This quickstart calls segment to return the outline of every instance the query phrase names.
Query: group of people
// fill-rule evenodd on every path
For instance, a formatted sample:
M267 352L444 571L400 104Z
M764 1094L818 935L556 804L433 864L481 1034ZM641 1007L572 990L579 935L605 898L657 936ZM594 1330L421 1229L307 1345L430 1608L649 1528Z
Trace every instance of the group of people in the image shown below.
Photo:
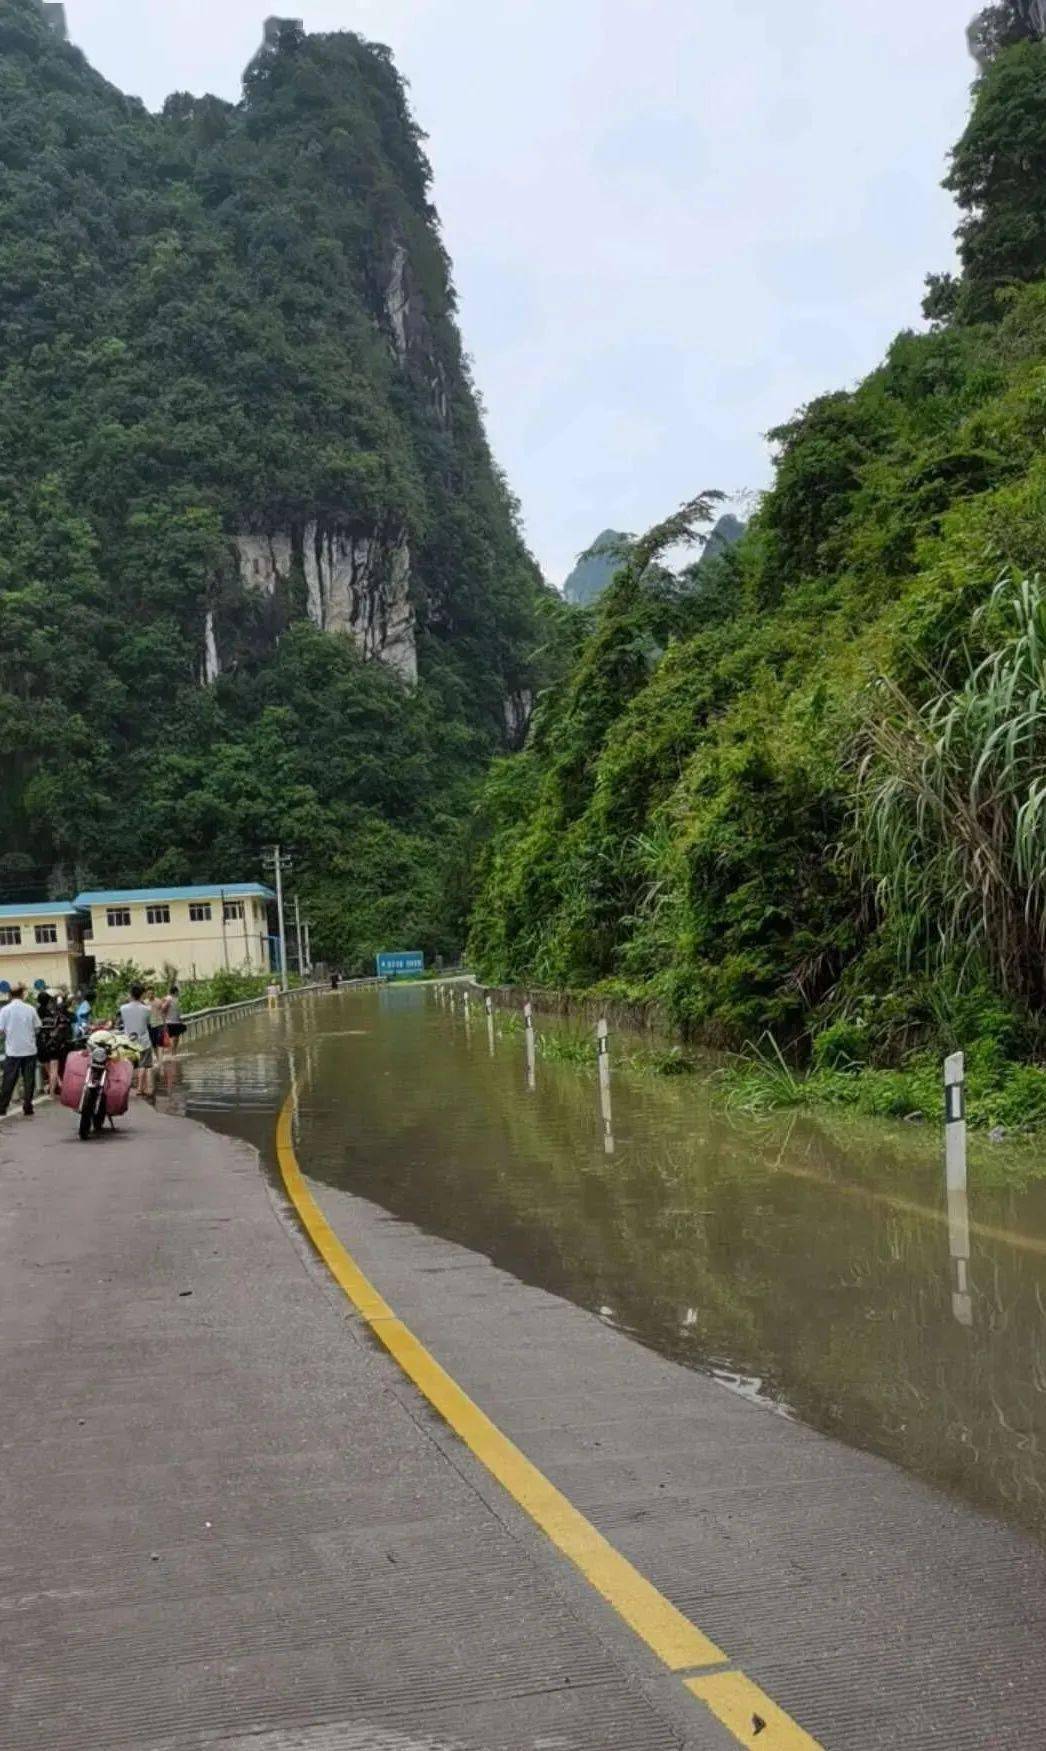
M179 987L173 983L166 995L159 995L155 988L135 984L130 987L129 999L119 1009L119 1028L139 1050L137 1083L138 1093L148 1094L152 1092L152 1074L156 1056L165 1045L175 1056L186 1027L182 1017Z
M36 1003L28 1001L25 985L12 985L9 1001L0 1008L0 1045L4 1050L0 1089L0 1118L6 1114L16 1088L21 1081L23 1113L32 1117L39 1079L41 1093L59 1094L69 1054L80 1048L94 1029L112 1027L124 1033L139 1050L137 1087L140 1093L151 1094L154 1057L166 1046L174 1056L186 1029L182 1016L179 988L173 983L165 995L136 983L112 1021L94 1017L95 994L83 989L75 999L65 990L44 990L36 994Z

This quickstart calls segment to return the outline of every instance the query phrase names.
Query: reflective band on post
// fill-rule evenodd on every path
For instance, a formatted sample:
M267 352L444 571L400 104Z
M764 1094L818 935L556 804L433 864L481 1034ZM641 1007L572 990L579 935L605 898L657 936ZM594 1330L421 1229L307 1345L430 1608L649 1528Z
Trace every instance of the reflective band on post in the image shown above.
M965 1117L965 1097L964 1090L965 1062L964 1053L956 1052L948 1057L944 1062L945 1121L947 1125L961 1122Z

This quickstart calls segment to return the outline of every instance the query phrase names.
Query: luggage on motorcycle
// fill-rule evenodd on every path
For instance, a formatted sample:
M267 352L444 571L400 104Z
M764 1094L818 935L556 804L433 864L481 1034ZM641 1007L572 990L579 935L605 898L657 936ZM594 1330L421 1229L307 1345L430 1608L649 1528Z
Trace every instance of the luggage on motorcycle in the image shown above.
M107 1069L106 1101L108 1115L115 1117L125 1115L128 1109L130 1092L135 1068L128 1060L110 1060ZM90 1066L90 1055L86 1050L69 1054L61 1086L61 1101L64 1106L78 1111L84 1083Z

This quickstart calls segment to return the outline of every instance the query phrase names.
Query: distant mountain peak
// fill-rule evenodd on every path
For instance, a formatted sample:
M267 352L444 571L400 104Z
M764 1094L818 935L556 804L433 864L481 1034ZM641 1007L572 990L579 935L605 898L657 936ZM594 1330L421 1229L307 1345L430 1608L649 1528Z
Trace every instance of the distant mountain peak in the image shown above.
M562 587L567 600L579 606L587 606L599 598L622 563L622 549L630 538L626 533L606 528L580 558Z
M632 539L628 534L606 528L580 558L563 585L563 591L567 600L579 606L589 606L599 598L623 562L624 550ZM725 552L744 536L746 524L731 512L720 517L709 534L697 564L699 566Z

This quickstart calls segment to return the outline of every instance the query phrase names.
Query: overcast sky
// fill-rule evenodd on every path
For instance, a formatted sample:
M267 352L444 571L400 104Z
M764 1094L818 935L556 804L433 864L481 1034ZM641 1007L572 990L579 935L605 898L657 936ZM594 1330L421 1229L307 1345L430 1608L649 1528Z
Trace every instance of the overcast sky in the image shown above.
M605 526L638 531L705 486L743 492L764 487L770 472L764 433L820 391L851 384L877 362L897 329L917 323L924 274L950 265L955 211L939 186L948 150L963 127L972 72L963 32L975 0L486 0L284 0L311 30L353 29L391 46L429 140L438 206L456 274L464 336L486 404L492 446L522 504L529 542L550 578L560 582L579 551ZM259 43L266 0L67 0L71 37L110 80L156 107L173 88L237 97L241 70Z

